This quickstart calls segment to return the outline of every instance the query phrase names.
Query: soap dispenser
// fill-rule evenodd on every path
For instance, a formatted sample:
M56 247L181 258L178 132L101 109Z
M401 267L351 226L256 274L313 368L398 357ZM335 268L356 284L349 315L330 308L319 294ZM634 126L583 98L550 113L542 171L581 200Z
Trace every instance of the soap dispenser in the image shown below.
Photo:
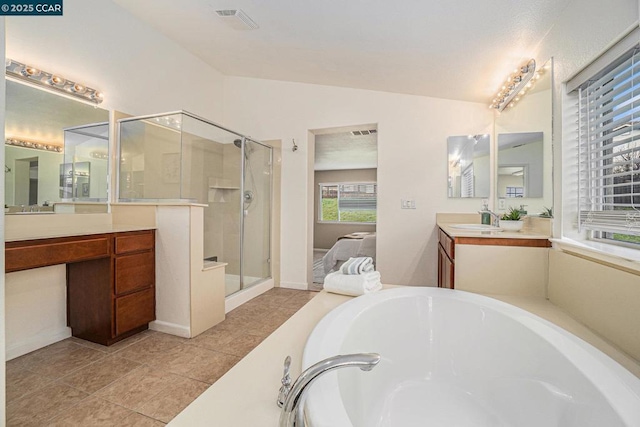
M480 211L481 215L481 224L490 225L491 225L491 215L489 210L487 201L483 202L482 210Z

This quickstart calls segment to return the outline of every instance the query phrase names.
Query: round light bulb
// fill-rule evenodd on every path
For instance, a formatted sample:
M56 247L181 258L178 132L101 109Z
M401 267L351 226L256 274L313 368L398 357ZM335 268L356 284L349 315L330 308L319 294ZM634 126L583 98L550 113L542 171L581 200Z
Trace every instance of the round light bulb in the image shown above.
M82 94L82 93L86 92L86 87L83 85L79 83L75 83L72 87L71 90L76 93Z
M26 67L22 70L21 74L27 77L34 77L39 75L40 73L41 72L37 69L33 67L29 66L24 66Z
M52 75L50 79L49 80L50 84L57 85L62 85L65 83L65 79L57 75Z

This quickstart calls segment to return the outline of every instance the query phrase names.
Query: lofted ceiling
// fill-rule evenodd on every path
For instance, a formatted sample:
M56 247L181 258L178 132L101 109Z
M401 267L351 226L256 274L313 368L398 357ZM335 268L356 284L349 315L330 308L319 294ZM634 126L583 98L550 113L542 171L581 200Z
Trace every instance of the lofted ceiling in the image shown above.
M534 48L551 28L555 19L568 4L569 0L516 1L512 0L405 0L392 2L388 0L325 0L319 1L285 0L113 0L118 4L224 74L229 75L347 87L479 102L488 102L507 75L519 64L530 57ZM260 26L254 30L236 30L214 12L221 9L240 9ZM542 62L548 58L535 58Z
M377 128L374 126L359 128L353 128L353 131L349 131L317 135L315 138L314 170L318 171L327 170L344 170L377 168Z

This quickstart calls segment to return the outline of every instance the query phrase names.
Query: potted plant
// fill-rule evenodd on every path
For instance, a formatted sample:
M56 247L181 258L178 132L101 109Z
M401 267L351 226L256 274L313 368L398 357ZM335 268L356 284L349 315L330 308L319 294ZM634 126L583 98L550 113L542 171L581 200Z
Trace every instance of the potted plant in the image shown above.
M499 222L499 227L504 230L509 231L519 231L523 228L523 223L522 218L520 212L517 208L510 207L508 212L502 215Z
M553 213L552 208L544 207L543 211L539 216L543 218L553 218Z

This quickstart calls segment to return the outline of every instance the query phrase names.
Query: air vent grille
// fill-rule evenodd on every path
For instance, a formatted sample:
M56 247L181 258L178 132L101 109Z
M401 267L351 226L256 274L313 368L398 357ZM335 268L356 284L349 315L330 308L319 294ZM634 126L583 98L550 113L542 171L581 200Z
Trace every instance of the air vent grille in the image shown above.
M229 9L223 10L217 10L215 11L218 16L222 18L232 27L239 30L251 30L259 28L258 24L254 21L247 15L241 10Z
M361 130L353 131L350 133L354 136L362 136L367 135L374 134L378 133L376 129L372 129L370 130Z
M221 17L226 17L233 16L236 14L237 10L216 10L216 13Z

